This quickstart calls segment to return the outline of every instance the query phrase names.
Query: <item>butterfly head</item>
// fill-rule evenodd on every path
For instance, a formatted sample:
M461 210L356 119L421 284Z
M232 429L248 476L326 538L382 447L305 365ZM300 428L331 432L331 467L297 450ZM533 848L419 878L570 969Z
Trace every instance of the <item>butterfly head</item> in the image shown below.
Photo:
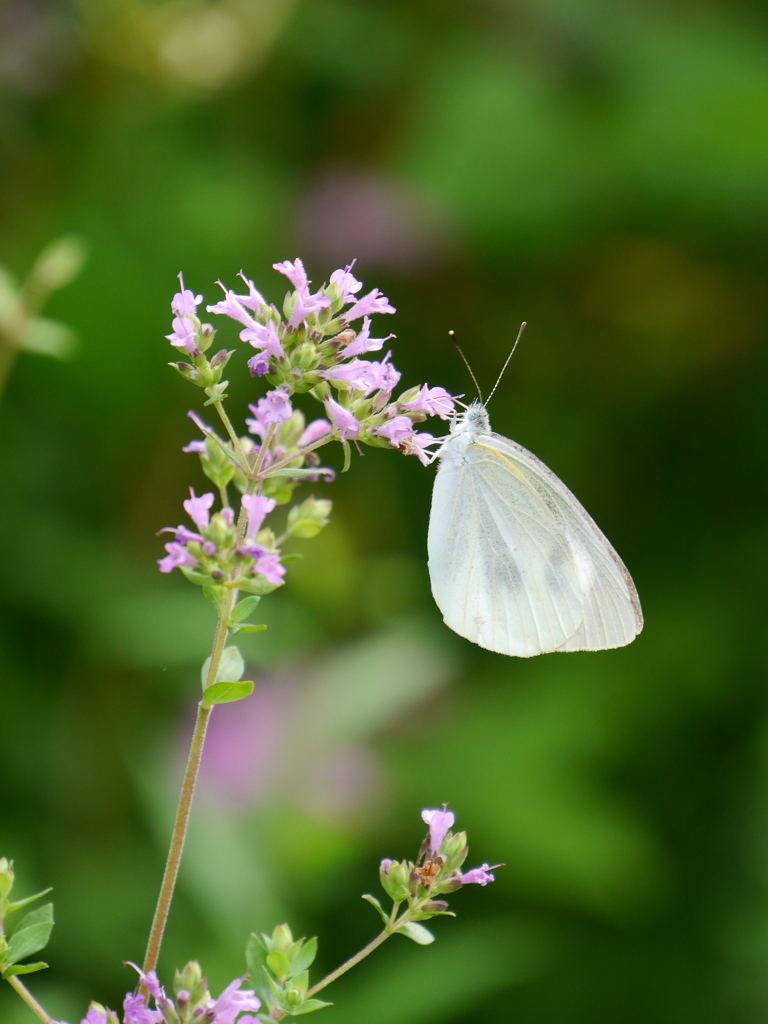
M475 436L490 431L489 419L485 404L479 401L473 401L460 418L457 429Z

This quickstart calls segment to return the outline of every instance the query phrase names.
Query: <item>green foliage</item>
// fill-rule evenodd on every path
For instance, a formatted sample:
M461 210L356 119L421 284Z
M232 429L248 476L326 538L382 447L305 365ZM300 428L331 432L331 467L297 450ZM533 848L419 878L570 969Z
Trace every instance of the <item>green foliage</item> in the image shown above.
M29 912L8 927L6 920L24 907L42 897L50 889L14 902L8 899L14 880L13 863L4 858L0 858L0 924L4 926L0 931L0 977L9 978L15 975L28 974L47 968L47 964L43 962L20 963L47 946L53 926L53 905L48 903Z
M308 969L317 956L317 938L293 940L289 925L280 925L275 928L271 935L252 933L246 947L246 962L257 992L271 1011L278 1010L289 1016L303 1015L333 1004L306 996L309 985Z

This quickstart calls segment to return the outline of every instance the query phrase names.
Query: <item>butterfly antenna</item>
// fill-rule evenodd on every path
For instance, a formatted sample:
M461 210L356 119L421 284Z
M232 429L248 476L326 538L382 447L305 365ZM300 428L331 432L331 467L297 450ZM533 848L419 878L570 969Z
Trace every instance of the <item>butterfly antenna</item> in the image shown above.
M527 325L527 323L523 322L520 327L516 340L504 364L496 382L485 405L488 405L499 384L514 353L516 348Z
M457 342L454 331L450 329L449 335L464 363L468 371L477 391L480 403L483 404L482 395L477 380L467 359Z

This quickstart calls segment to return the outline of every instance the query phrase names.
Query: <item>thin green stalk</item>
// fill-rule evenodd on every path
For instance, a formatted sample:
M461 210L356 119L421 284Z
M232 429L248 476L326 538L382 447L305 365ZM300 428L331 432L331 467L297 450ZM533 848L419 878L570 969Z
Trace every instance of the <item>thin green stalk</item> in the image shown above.
M11 986L39 1019L44 1024L56 1024L56 1022L50 1017L25 986L16 976L12 976L6 979Z
M396 913L400 904L395 904L390 915L390 922L386 928L362 949L308 990L305 998L311 998L324 989L368 956L410 919L411 910L406 910L400 918L396 918ZM270 1015L274 1021L279 1021L288 1015L284 1012L279 1010Z
M201 760L206 731L212 708L201 701L198 706L197 715L184 776L166 864L148 941L143 968L144 974L155 969L175 887L190 815L193 796ZM206 688L214 683L228 634L226 621L232 602L231 596L225 613L219 616L213 643ZM235 600L237 591L233 591Z
M305 456L314 450L328 443L335 438L324 435L323 437L309 445L276 463L269 466L262 476L267 478L271 472L283 468L293 462L297 459ZM256 474L256 469L253 473ZM259 466L259 473L261 472Z
M243 467L247 468L249 464L241 445L240 441L225 410L221 401L217 401L213 403L226 429L234 448Z

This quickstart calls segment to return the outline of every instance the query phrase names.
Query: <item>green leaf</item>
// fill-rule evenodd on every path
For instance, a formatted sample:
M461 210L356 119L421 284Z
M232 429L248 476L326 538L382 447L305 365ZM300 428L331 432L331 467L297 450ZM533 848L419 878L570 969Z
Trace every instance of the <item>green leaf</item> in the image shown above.
M42 949L47 945L53 926L53 903L48 903L26 915L18 924L10 938L8 952L5 957L6 963L13 964Z
M289 977L292 978L309 968L316 958L318 945L317 937L314 937L303 942L297 955L292 959L290 969Z
M235 624L231 627L231 631L233 634L244 633L254 633L263 631L267 629L267 624Z
M333 1005L332 1003L312 998L305 1001L297 1007L289 1011L288 1012L290 1016L296 1016L301 1015Z
M341 472L346 472L349 470L351 463L351 449L347 441L342 442L344 450L344 464Z
M271 583L262 576L249 576L240 578L237 582L237 588L249 594L261 596L272 592L284 584L282 582L278 583Z
M264 478L286 478L299 479L321 475L333 475L333 470L327 468L319 467L313 469L284 467L270 472L269 470L264 474Z
M225 680L230 681L237 681L241 679L245 669L245 663L239 650L234 644L225 648L221 656L214 683ZM203 664L201 671L201 680L205 690L210 670L211 660L210 655Z
M248 940L245 951L245 955L246 965L249 973L253 979L257 979L261 973L261 969L266 963L266 958L267 952L261 939L256 933L251 933Z
M296 519L290 525L290 535L299 539L310 539L318 535L322 528L322 524L315 520L307 519L300 520Z
M275 977L279 980L284 980L289 976L291 968L290 962L285 954L276 950L269 953L266 958L266 965Z
M246 476L250 474L248 467L244 466L237 454L232 448L214 433L206 431L206 436L210 437L217 445L228 461L238 467ZM206 405L211 404L211 402L205 402Z
M253 692L254 686L253 681L244 680L235 682L220 681L204 690L204 704L211 705L233 702L244 699Z
M410 939L420 945L428 945L434 942L435 937L428 929L421 925L414 922L410 922L403 925L397 931Z
M76 345L76 337L73 331L65 325L58 322L44 318L37 318L30 321L19 341L19 347L37 354L46 355L61 359L66 359L74 352Z
M220 610L222 601L226 593L226 588L210 585L210 580L209 578L208 585L203 587L203 593L206 598L218 612Z
M250 596L239 600L232 610L230 617L230 624L242 622L247 619L259 603L259 596Z
M369 894L363 894L362 898L372 905L376 909L385 925L389 925L389 918L385 913L378 899Z
M49 887L35 894L24 899L9 903L6 913L6 917L18 910L31 903L52 891L52 887Z
M47 963L41 961L28 964L22 964L10 966L0 975L3 979L7 979L12 976L33 973L49 967Z
M184 576L193 584L205 587L210 587L212 582L210 576L196 571L188 566L180 566L181 570Z
M58 238L49 244L37 258L27 282L27 286L45 293L62 288L78 276L87 257L87 247L83 240L76 236L69 235Z

